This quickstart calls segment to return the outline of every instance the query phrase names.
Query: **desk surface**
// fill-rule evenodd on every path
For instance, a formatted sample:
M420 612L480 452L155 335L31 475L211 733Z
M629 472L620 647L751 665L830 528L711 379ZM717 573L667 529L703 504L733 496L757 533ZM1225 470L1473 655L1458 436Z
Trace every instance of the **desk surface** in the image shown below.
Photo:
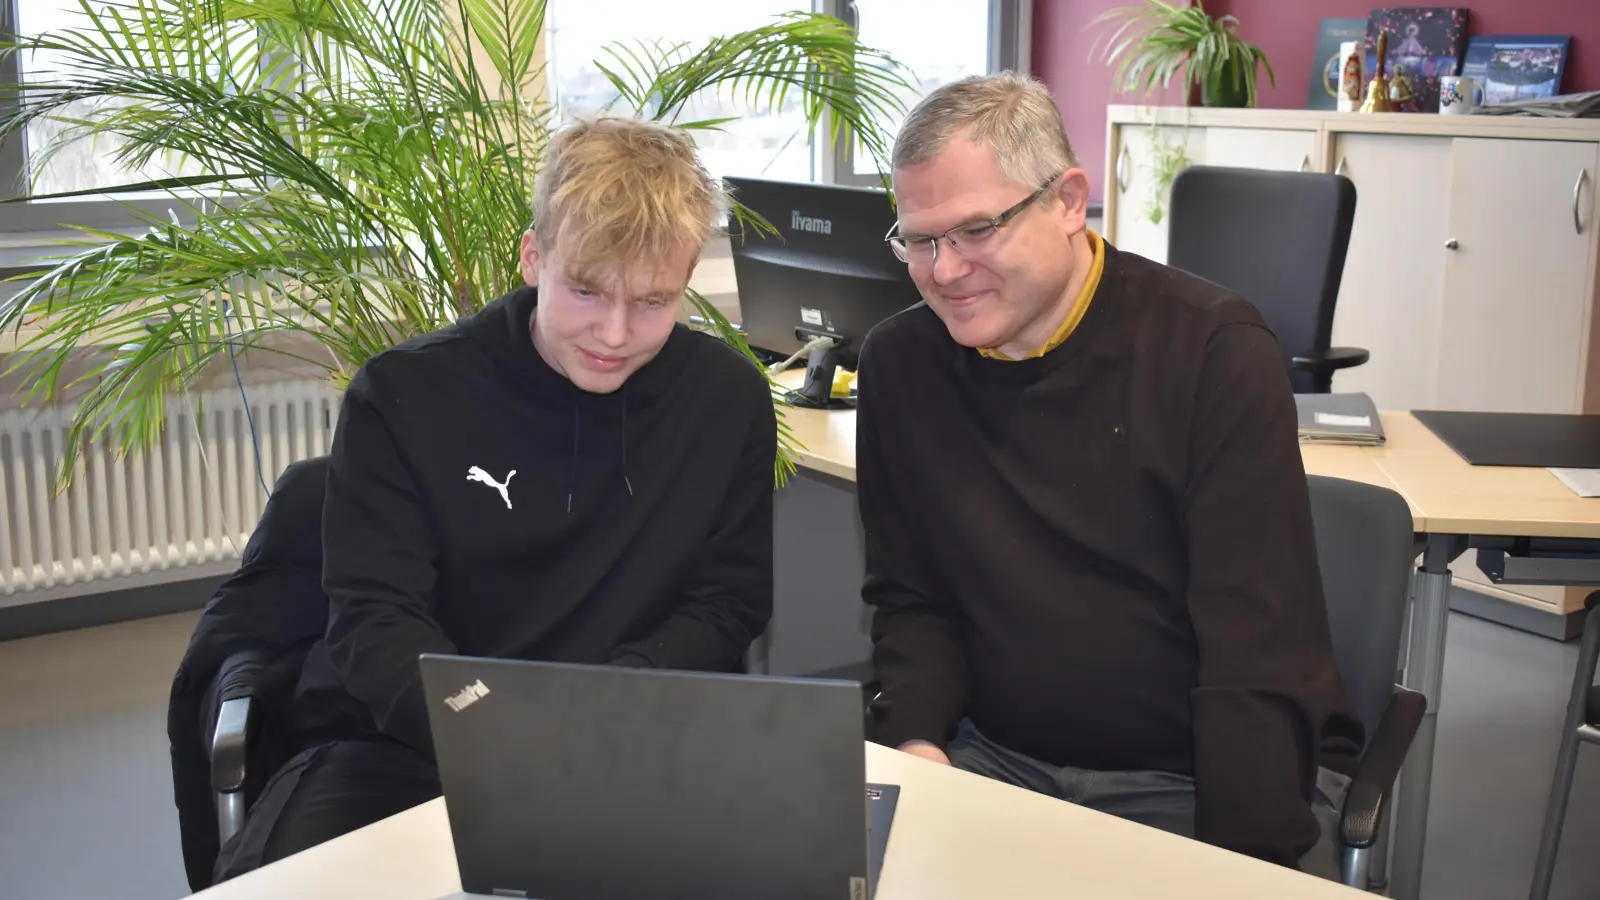
M1600 499L1578 498L1545 469L1478 467L1468 464L1408 412L1381 413L1388 443L1378 448L1307 443L1300 446L1307 473L1342 478L1394 489L1407 500L1419 533L1600 538ZM795 438L804 446L797 461L800 467L850 481L855 479L855 412L821 411L790 408L784 414ZM779 377L780 382L797 384L803 373L793 369Z
M903 786L876 900L934 900L983 897L1118 900L1141 898L1333 900L1363 896L1351 889L925 761L874 745L867 745L868 779ZM436 800L199 894L208 900L237 900L288 897L306 900L382 897L388 900L429 900L461 889L443 800Z
M1410 413L1384 413L1382 417L1388 442L1382 447L1360 448L1423 515L1430 533L1546 537L1600 538L1600 499L1579 498L1544 468L1471 466Z

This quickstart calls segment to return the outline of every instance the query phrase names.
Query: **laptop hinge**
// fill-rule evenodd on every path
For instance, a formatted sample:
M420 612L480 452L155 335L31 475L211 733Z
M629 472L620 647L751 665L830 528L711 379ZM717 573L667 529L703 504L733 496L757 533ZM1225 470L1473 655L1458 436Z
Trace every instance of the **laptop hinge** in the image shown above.
M522 890L498 888L494 888L491 892L492 896L500 897L521 898L528 898L527 892Z

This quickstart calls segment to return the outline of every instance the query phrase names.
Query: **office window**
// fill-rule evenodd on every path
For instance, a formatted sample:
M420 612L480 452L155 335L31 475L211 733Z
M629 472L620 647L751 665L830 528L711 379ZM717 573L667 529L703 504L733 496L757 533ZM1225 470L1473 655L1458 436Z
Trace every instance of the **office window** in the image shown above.
M989 72L991 0L855 0L861 42L888 52L891 57L908 67L913 90L900 98L907 110L938 86L971 75ZM877 168L870 154L859 145L852 154L851 167L856 176L877 176ZM878 123L891 138L903 121L903 116Z
M564 118L593 115L616 93L594 63L597 59L609 66L603 47L615 41L687 42L696 48L711 37L768 23L776 13L809 8L856 22L865 44L886 50L910 69L914 89L903 98L907 108L938 85L969 75L1005 68L1026 69L1031 4L1025 0L811 0L709 0L689 6L650 0L550 0L548 58L552 94ZM877 183L876 169L870 156L859 148L841 148L822 165L814 136L804 133L804 119L794 98L776 113L753 110L739 98L726 95L698 99L683 113L685 121L736 115L742 118L725 126L725 133L701 132L695 137L713 174L764 177L786 180L819 180L830 170L832 180L848 183ZM880 123L891 136L901 123L898 119Z
M57 121L33 120L25 131L21 159L32 188L23 188L33 195L92 189L198 173L200 168L174 155L160 155L145 166L136 168L122 165L114 158L123 143L109 136L75 140L48 156L37 152L70 126ZM0 0L15 3L19 35L32 36L68 28L80 28L90 24L77 0ZM57 55L51 51L22 55L17 59L23 83L37 83L51 78ZM80 101L62 110L65 117L88 115L91 101Z
M808 8L801 0L704 0L692 5L664 3L659 0L552 0L548 8L547 64L554 101L563 120L593 117L617 94L597 63L615 71L618 65L604 48L612 43L658 42L663 48L684 41L691 53L710 38L772 23L778 14ZM704 94L687 104L678 121L688 122L733 116L740 118L723 126L724 131L696 131L694 137L709 170L717 176L741 176L804 181L814 179L812 144L798 98L791 95L777 112L744 102L744 97L725 90L717 94Z

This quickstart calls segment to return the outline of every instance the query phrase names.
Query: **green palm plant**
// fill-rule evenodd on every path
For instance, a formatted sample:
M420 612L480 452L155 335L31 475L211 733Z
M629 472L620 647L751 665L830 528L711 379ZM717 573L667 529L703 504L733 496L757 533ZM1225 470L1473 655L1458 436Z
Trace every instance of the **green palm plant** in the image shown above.
M1165 90L1180 71L1183 75L1181 82L1187 88L1199 84L1204 106L1255 107L1257 66L1263 66L1275 86L1275 75L1263 49L1242 39L1236 31L1238 20L1230 15L1215 19L1205 12L1202 0L1193 0L1193 4L1160 0L1145 0L1141 3L1113 8L1097 17L1091 24L1108 26L1091 51L1102 50L1107 61L1117 64L1114 80L1119 90L1132 94L1146 94L1158 84Z
M86 390L78 403L59 477L64 485L78 456L97 440L137 454L161 437L166 406L216 362L253 350L317 366L338 387L366 360L396 342L440 328L521 283L513 249L530 216L533 183L555 112L538 92L545 0L80 0L84 25L0 44L0 54L51 53L55 62L47 76L0 89L0 140L44 122L60 131L32 157L37 164L78 138L108 139L118 162L136 167L177 159L183 174L88 192L118 198L164 191L175 214L165 218L129 207L143 234L78 227L65 253L29 281L0 316L0 329L34 328L10 369L24 371L24 402L55 400L69 389ZM893 115L910 88L899 66L834 17L792 12L762 27L714 39L700 47L646 42L608 47L598 65L617 91L607 111L663 121L691 131L717 129L729 119L680 120L694 97L720 90L775 110L797 98L808 129L834 140L857 140L882 164L888 145L877 123ZM691 291L690 302L711 331L750 356L744 338L712 304ZM795 444L780 403L779 484L792 471ZM79 377L66 372L85 347L106 348ZM742 227L772 228L735 203L735 218Z

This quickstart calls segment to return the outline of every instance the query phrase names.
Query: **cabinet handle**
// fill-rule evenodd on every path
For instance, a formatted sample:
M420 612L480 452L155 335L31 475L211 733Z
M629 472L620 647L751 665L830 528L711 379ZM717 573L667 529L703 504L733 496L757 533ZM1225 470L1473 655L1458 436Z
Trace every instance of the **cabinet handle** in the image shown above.
M1119 154L1115 172L1117 184L1120 191L1125 193L1128 189L1128 174L1127 170L1131 159L1131 155L1126 144L1124 143Z
M1586 169L1580 169L1580 173L1574 188L1572 212L1575 232L1582 235L1584 227L1581 217L1581 195L1588 176Z
M1345 175L1347 167L1346 164L1346 158L1341 155L1334 171L1335 175Z
M1452 238L1445 241L1445 248L1451 250L1455 250L1459 248L1459 243L1457 239Z
M1310 169L1311 160L1308 154L1304 156L1299 168L1299 172L1308 172Z

